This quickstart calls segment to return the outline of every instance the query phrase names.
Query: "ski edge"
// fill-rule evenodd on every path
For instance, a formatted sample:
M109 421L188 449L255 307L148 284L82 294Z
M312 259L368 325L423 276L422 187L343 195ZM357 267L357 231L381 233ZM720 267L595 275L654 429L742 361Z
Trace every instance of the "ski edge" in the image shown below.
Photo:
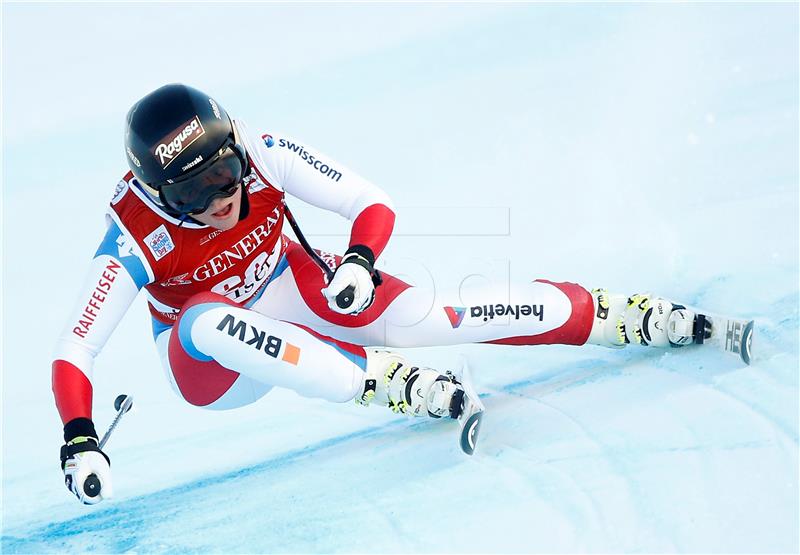
M463 355L459 356L460 367L458 375L464 390L463 410L461 414L458 418L460 427L459 441L459 445L463 452L468 455L473 455L475 450L485 410L485 408L472 382L472 377L466 357Z
M742 332L740 353L740 356L745 364L750 365L751 363L751 356L752 340L754 329L754 321L750 320L745 326Z

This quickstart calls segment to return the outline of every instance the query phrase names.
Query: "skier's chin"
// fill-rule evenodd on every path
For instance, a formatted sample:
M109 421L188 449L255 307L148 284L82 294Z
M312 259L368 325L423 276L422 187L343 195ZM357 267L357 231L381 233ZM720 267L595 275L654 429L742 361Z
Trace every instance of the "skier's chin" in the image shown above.
M233 228L238 223L241 206L241 195L238 191L235 195L220 202L216 202L205 212L194 217L200 222L220 230L228 230Z

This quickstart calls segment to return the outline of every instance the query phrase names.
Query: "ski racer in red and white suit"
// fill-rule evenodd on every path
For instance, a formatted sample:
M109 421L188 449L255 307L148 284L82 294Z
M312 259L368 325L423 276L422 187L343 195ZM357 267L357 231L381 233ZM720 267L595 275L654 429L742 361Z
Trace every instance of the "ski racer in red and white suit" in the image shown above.
M487 291L482 301L463 308L456 293L439 293L431 310L431 295L385 273L372 306L357 315L335 313L320 291L326 287L323 273L300 246L283 234L284 213L283 196L287 193L315 206L338 213L352 221L350 244L367 246L377 259L390 238L395 218L390 199L383 191L342 165L299 142L276 135L250 135L242 122L236 122L250 156L253 170L245 181L250 206L249 215L228 232L175 219L148 198L130 172L118 185L107 212L108 230L92 261L83 292L57 344L53 366L53 387L58 408L64 423L78 417L91 417L93 361L142 287L147 294L155 340L169 378L178 393L190 403L212 409L237 407L257 400L274 385L292 388L301 394L348 402L360 391L365 345L404 347L482 342L517 344L585 343L592 326L592 295L580 286L539 281L516 286L511 293L512 303L497 304L498 299L510 298L507 291ZM266 367L245 373L235 358L223 364L221 358L199 364L179 347L173 336L175 324L189 300L206 291L224 296L225 301L269 317L270 335L284 339L277 360L297 357L286 373ZM418 322L412 326L384 325L388 322ZM339 257L327 257L333 269Z
M131 172L119 182L108 209L106 234L91 261L88 276L75 308L57 342L52 369L53 392L64 427L62 462L68 487L86 504L112 496L108 458L99 448L92 418L92 371L95 358L141 289L147 294L156 346L169 381L177 393L191 404L210 409L229 409L257 401L274 386L289 388L303 396L388 405L398 412L439 417L447 414L457 386L434 370L408 365L402 356L364 346L409 347L483 342L517 345L594 343L620 347L630 340L619 331L624 297L608 297L575 284L542 280L473 292L465 303L456 291L428 291L385 274L377 280L373 267L391 236L396 214L386 193L347 168L301 142L280 135L252 134L242 122L230 119L229 128L246 153L247 168L240 181L222 187L190 218L173 216ZM286 194L349 219L352 223L349 247L344 257L322 254L335 273L330 283L304 248L283 234ZM165 168L222 116L213 99L202 97L214 110L202 126L198 115L177 129L156 149L137 154L128 149L133 169L140 166L142 156L159 156ZM102 482L101 495L87 495L82 485L91 472ZM355 288L351 305L341 308L333 300L348 285ZM204 158L185 155L185 172ZM627 322L629 331L640 329L634 321ZM185 202L174 195L172 202Z

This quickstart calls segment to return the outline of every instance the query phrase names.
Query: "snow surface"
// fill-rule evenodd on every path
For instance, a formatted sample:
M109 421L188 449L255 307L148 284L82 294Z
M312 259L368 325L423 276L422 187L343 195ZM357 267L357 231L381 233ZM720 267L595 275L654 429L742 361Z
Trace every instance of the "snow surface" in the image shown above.
M3 8L3 455L2 552L798 552L798 151L798 4L340 5L5 4ZM303 399L289 391L275 391L253 406L220 414L190 407L174 397L157 362L143 299L138 300L97 361L94 418L101 429L113 418L112 399L121 391L135 396L135 405L108 445L117 497L94 507L81 506L63 487L57 456L62 431L50 391L49 355L104 228L102 211L126 165L120 139L124 114L135 99L169 81L184 81L209 91L253 127L286 131L321 149L386 188L401 209L397 232L382 260L383 268L421 284L449 287L471 280L568 280L621 292L652 291L720 313L755 318L754 363L746 368L736 358L707 349L681 350L474 346L405 350L412 360L445 368L466 352L488 409L477 454L468 458L458 450L454 423L409 421L382 410ZM348 223L299 204L294 210L317 246L342 251Z

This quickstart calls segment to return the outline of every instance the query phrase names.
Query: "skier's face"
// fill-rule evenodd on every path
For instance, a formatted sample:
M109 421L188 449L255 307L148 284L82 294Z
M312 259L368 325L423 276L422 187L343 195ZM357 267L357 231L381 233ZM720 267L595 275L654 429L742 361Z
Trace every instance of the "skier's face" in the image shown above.
M231 229L238 223L241 208L242 192L242 186L239 185L234 194L228 197L214 199L209 207L204 213L191 216L196 220L202 223L223 231Z

